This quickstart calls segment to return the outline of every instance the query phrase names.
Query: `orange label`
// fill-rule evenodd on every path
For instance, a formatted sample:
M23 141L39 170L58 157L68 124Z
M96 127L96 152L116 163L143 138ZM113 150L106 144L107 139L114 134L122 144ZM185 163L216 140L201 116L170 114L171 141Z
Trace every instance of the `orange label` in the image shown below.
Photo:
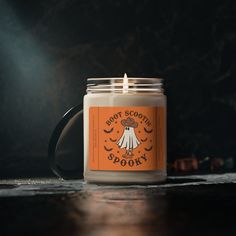
M92 170L104 170L127 171L163 170L165 167L165 107L142 107L136 106L134 107L90 107L89 112L89 168Z

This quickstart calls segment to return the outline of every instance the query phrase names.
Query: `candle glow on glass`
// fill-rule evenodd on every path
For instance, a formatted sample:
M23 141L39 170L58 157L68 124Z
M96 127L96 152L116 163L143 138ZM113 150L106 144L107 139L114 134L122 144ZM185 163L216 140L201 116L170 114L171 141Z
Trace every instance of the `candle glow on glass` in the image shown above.
M124 74L123 83L123 93L127 93L129 88L128 78L126 73Z

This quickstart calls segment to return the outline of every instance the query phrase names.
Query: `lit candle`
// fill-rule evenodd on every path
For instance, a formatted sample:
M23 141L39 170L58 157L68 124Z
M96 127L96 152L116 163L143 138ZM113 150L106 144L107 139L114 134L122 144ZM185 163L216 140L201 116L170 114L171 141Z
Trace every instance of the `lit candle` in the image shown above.
M161 79L147 78L138 78L128 77L125 73L124 78L92 78L88 79L87 94L84 98L84 177L86 181L100 183L150 183L162 181L166 180L166 97L163 92Z
M129 86L128 82L128 78L126 73L124 74L123 85L123 93L127 93L128 91Z

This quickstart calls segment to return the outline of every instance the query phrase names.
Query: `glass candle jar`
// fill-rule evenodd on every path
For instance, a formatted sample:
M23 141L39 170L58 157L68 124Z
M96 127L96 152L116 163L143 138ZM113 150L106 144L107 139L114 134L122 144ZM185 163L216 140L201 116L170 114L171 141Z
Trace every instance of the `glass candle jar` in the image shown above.
M95 183L122 183L139 184L160 182L166 180L166 97L163 93L162 83L162 79L150 78L91 78L87 79L87 93L84 97L84 175L85 181Z

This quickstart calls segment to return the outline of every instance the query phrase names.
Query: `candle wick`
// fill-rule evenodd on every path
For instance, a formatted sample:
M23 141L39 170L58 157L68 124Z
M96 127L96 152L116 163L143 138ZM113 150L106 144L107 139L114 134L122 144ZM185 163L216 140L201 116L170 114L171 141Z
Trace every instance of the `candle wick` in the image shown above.
M129 88L128 78L126 73L124 74L123 83L123 93L127 93Z

